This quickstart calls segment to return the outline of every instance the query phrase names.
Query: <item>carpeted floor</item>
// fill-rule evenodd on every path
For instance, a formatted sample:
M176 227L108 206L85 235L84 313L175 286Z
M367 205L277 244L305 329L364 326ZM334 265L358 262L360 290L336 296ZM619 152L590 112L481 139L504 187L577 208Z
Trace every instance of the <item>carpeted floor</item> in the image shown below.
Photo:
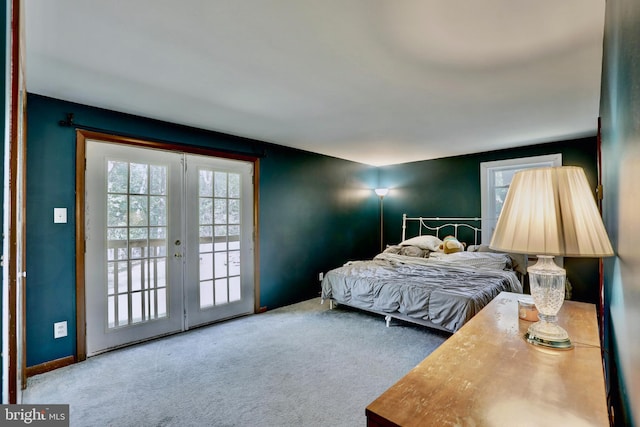
M307 301L271 311L201 328L93 357L84 362L30 378L23 396L24 403L70 403L71 426L308 426L366 426L365 407L442 343L449 335L417 326L396 322L387 329L383 317L345 308L330 310L317 299Z

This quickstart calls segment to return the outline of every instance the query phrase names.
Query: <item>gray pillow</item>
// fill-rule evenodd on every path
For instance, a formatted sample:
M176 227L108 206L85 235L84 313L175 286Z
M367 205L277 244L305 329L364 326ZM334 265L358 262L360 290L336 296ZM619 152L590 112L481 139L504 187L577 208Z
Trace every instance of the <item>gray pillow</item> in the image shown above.
M389 253L407 256L425 258L429 256L430 251L417 246L409 245L410 246L393 245L395 246L390 246L385 249L383 253Z
M527 265L526 260L527 255L523 254L508 253L508 254L512 261L513 270L523 275L527 275L526 268ZM487 245L472 245L468 247L468 251L475 252L485 252L502 253L501 251L497 251L492 249Z

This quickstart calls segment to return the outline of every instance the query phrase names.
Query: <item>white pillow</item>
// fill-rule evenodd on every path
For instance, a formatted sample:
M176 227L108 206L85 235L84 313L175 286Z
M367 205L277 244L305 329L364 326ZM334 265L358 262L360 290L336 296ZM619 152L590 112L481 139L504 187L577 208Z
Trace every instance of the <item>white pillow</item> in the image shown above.
M406 240L400 243L401 246L416 246L420 248L425 249L432 251L439 251L439 246L443 243L438 237L431 235L424 235L420 236L417 236Z

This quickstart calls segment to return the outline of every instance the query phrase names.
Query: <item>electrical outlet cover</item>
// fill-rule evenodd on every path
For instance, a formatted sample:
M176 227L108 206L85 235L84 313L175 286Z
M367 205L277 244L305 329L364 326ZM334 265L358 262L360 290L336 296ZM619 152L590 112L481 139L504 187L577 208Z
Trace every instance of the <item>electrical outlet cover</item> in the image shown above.
M54 208L54 223L67 223L67 209L65 208Z

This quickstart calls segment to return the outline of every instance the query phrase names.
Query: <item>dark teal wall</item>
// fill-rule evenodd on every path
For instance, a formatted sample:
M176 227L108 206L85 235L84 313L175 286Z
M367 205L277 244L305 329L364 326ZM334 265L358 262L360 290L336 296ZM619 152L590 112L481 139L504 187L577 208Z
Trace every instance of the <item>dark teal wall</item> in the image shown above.
M269 256L269 261L261 262L262 290L261 304L271 307L301 299L309 295L307 288L296 286L291 288L289 297L284 301L281 294L286 283L294 283L301 280L301 273L305 283L317 283L318 274L341 265L348 259L369 258L374 255L377 239L377 198L371 189L375 187L377 177L375 168L302 152L284 152L270 155L261 165L261 215L260 234L261 256ZM270 283L265 283L265 278L273 278Z
M28 275L26 297L27 366L75 354L75 222L70 220L67 224L53 224L52 212L54 207L67 207L70 219L75 213L75 135L73 129L58 127L57 121L48 119L47 105L39 97L28 97L27 163L27 254L26 258ZM68 337L53 340L53 322L68 320Z
M640 347L637 343L640 336L640 232L640 51L640 3L636 0L610 0L606 3L600 112L602 120L602 143L604 202L603 211L605 224L617 256L605 259L605 370L610 403L614 410L616 426L633 426L640 422Z
M562 154L564 165L575 165L583 167L590 183L595 190L597 180L597 141L595 137L587 138L453 157L388 166L380 168L380 185L391 189L389 195L384 198L386 243L397 243L401 238L401 220L403 212L412 216L467 217L481 217L480 170L480 162L558 153ZM573 299L594 303L598 302L598 262L592 259L565 259L567 274L574 288Z
M319 295L318 273L340 265L347 259L370 257L377 246L377 200L371 189L377 184L377 170L369 166L283 147L90 107L30 94L28 100L27 207L27 268L29 275L27 286L27 367L75 354L75 193L75 130L58 124L68 112L74 112L76 123L121 133L191 145L233 151L266 153L260 161L260 253L260 304L270 309ZM68 320L70 334L65 338L53 340L53 322ZM53 207L68 207L68 224L52 224Z

